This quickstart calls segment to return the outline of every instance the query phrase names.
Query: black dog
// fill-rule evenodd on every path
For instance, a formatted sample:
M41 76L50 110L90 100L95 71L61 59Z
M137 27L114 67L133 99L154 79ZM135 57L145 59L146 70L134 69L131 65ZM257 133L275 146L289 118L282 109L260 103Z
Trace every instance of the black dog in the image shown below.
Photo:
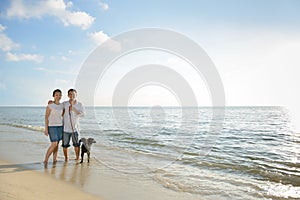
M84 153L87 153L88 157L88 162L89 164L90 157L91 147L93 143L95 143L97 142L93 139L95 138L91 138L85 139L87 138L81 138L79 141L80 144L82 142L83 144L81 146L81 162L79 163L83 163Z

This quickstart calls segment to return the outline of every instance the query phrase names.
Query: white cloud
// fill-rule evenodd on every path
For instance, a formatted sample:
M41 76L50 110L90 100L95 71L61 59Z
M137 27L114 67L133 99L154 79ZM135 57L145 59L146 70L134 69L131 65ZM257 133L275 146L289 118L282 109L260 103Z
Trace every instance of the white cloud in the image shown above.
M108 10L109 9L109 5L106 3L101 2L99 3L102 9L104 10Z
M0 24L0 49L3 51L11 51L11 50L19 47L19 45L14 42L4 33L3 33L6 28L6 27Z
M62 79L57 79L55 80L56 84L65 84L69 83L69 81Z
M5 84L1 82L0 83L0 91L6 90L7 89Z
M0 25L0 32L2 32L7 28L1 24Z
M12 52L7 52L6 55L6 60L9 61L15 62L24 61L31 61L35 62L40 63L43 61L43 56L42 56L35 54L23 54L25 53L18 54L10 53Z
M37 67L39 68L33 68L38 71L42 71L48 73L62 74L67 75L77 75L78 73L77 71L73 69L69 71L57 70L48 69L41 67Z
M45 71L48 70L42 67L37 67L39 68L35 68L35 70L41 71Z
M82 51L78 50L80 51L76 50L77 51L72 50L68 50L67 55L68 53L68 56L83 55L87 55L89 52Z
M87 29L95 22L95 18L89 15L88 13L80 11L72 11L68 10L74 5L71 1L66 3L62 0L52 0L38 1L16 0L12 0L11 6L6 13L7 17L17 17L22 19L37 18L41 18L45 15L55 16L66 26L72 25L80 27L83 29Z
M121 50L121 46L119 42L115 41L112 39L106 34L102 31L98 31L98 32L89 33L88 36L95 44L100 45L107 41L109 42L106 44L111 51L115 51L117 52Z
M61 56L61 60L64 61L68 61L69 59L67 57L63 56Z
M88 35L90 38L92 40L98 45L102 44L104 42L110 38L109 36L102 31L97 32L89 33Z
M70 57L68 56L72 56L72 54L66 55L66 56L61 54L60 52L60 55L53 56L53 55L49 57L51 60L56 61L62 61L67 62L65 61L70 61Z

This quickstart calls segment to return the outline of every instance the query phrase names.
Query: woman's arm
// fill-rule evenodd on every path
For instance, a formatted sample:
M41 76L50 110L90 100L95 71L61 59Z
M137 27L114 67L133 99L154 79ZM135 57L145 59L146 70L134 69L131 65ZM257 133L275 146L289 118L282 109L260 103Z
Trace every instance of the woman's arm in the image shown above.
M48 136L48 131L49 117L51 111L49 107L50 106L47 106L45 116L45 135Z

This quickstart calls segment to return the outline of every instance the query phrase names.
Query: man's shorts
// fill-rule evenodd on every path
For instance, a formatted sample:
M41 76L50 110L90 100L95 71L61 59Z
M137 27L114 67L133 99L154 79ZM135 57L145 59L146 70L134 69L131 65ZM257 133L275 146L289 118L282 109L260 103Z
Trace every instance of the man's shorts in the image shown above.
M78 138L79 136L78 132L68 133L70 132L64 132L63 135L63 140L62 147L66 148L70 147L70 141L72 137L72 142L74 147L78 147L80 146Z
M49 137L51 142L60 142L58 141L62 140L63 130L63 126L48 126L48 131Z

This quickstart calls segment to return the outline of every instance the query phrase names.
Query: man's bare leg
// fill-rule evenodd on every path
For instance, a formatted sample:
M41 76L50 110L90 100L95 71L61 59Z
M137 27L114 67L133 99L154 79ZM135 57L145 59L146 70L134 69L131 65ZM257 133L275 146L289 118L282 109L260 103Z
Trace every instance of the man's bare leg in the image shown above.
M68 148L66 148L64 146L63 150L65 159L65 161L68 161Z
M76 156L76 160L80 160L79 159L80 148L78 147L74 147Z

